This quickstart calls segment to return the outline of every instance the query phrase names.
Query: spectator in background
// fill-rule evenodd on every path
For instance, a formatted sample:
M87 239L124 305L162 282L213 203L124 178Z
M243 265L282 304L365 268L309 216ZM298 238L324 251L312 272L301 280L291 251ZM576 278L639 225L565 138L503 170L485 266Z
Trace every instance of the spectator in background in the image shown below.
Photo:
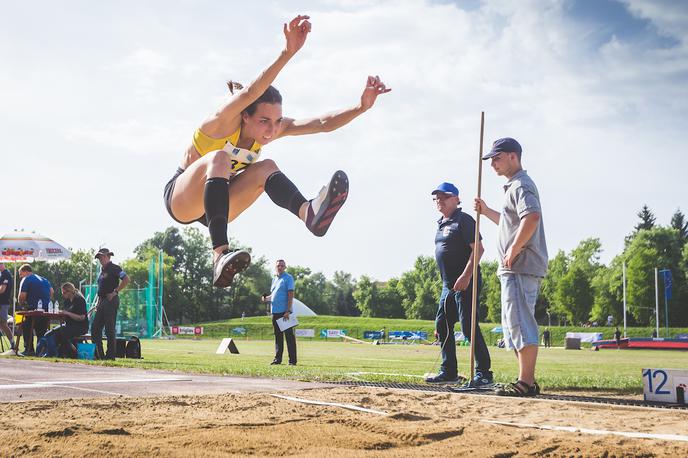
M286 262L281 259L276 262L276 274L272 281L270 295L264 295L262 298L264 302L270 302L275 341L275 357L270 365L279 365L282 361L284 345L284 340L286 339L289 358L289 365L296 365L297 361L297 356L296 341L293 328L286 329L285 331L281 331L277 323L278 319L288 319L293 310L294 289L295 285L293 277L286 272Z
M52 299L54 291L49 281L43 277L33 273L30 265L24 263L19 270L19 275L22 279L19 288L20 292L17 300L21 304L26 304L28 310L35 310L40 309L47 311L48 304ZM35 331L36 338L39 339L44 336L48 328L49 322L49 318L45 317L28 317L24 322L22 326L25 352L21 355L27 356L31 356L35 355L32 331Z
M549 329L547 327L543 332L543 343L546 348L552 347L551 346L551 333Z
M61 312L65 315L65 324L54 329L48 332L54 334L61 355L69 355L76 356L76 349L71 342L71 339L87 333L88 329L87 308L85 299L72 283L67 282L62 285L61 290L64 301L64 308Z
M617 347L617 349L620 348L621 340L621 333L618 327L617 326L614 335L616 341Z
M5 267L4 263L0 263L0 331L10 340L10 349L14 350L13 332L7 324L8 319L8 315L10 308L13 289L13 279L11 273Z
M120 302L118 293L128 285L130 279L120 266L111 262L111 257L115 255L108 248L101 248L94 257L101 263L102 269L98 279L98 299L95 316L93 320L91 333L93 341L96 345L99 358L114 360L116 356L116 317ZM104 352L102 341L102 332L104 327L107 340L107 353Z

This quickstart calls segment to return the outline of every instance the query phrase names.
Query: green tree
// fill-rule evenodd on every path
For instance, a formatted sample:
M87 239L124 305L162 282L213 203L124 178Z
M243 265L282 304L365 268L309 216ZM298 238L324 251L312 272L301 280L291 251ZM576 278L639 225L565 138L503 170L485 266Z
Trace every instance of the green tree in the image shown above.
M637 232L641 230L647 230L651 229L655 227L656 218L652 212L647 205L643 205L642 209L636 214L640 218L640 222L635 226L635 231Z
M399 293L398 287L399 279L393 278L387 282L379 286L378 293L378 299L384 312L383 312L382 316L386 318L405 318L405 312L402 303L402 299Z
M623 322L623 290L622 257L617 255L612 261L609 266L604 266L599 269L594 276L591 283L593 290L593 306L590 314L590 318L601 323L606 323L609 315L614 317L613 325L618 325Z
M322 272L316 272L304 277L302 277L296 281L296 295L317 314L322 314L327 313L328 309L325 296L325 292L327 283L327 279Z
M636 214L640 220L634 227L633 232L624 239L627 246L641 230L649 230L655 227L656 218L654 214L647 205L643 205L642 209Z
M569 259L563 250L559 250L554 258L549 260L548 271L542 283L540 296L542 296L548 305L549 313L561 318L568 319L570 315L565 304L559 303L557 299L556 294L560 284L569 267Z
M416 319L434 319L437 309L437 302L441 292L442 286L439 271L433 258L426 256L419 256L415 262L413 270L403 273L397 285L397 290L402 300L402 304L407 318Z
M496 323L501 323L501 284L496 272L498 268L498 261L485 261L481 262L481 269L483 280L483 285L480 297L480 303L486 310L486 315L480 319L491 322Z
M601 246L599 239L593 238L583 239L567 256L561 249L554 258L550 260L548 272L543 282L541 290L541 297L536 305L536 316L541 322L547 317L547 312L553 313L561 319L574 324L588 321L593 304L592 281L598 270L602 267L599 261Z
M627 293L629 305L629 310L637 323L642 325L655 324L655 268L662 269L668 269L672 272L673 280L673 292L672 299L668 301L670 324L674 326L688 324L688 315L684 305L687 298L685 271L682 266L684 246L681 241L678 229L658 227L650 230L640 231L626 250L624 254L627 260L628 288ZM664 324L664 306L660 310L660 324ZM663 284L660 278L658 287L662 288ZM660 292L660 298L664 295Z
M142 259L143 252L149 252L150 247L162 251L174 259L174 267L177 267L184 257L184 237L177 227L168 227L162 232L155 232L153 236L139 245L134 249L134 253L137 258Z
M559 283L555 295L556 304L560 304L559 312L564 313L568 320L573 323L587 322L592 308L593 297L590 278L582 267L578 265L573 265L563 277Z
M685 245L688 240L688 223L685 218L685 215L678 208L672 217L670 224L672 228L677 230L680 242Z
M378 290L376 284L367 276L363 275L357 282L353 295L356 306L361 313L361 316L368 317L380 317L380 309L378 301Z
M353 278L351 274L341 271L335 271L332 281L327 283L326 292L326 307L322 313L333 314L348 316L356 316L359 312L355 305L355 301L353 295L356 286L356 282Z

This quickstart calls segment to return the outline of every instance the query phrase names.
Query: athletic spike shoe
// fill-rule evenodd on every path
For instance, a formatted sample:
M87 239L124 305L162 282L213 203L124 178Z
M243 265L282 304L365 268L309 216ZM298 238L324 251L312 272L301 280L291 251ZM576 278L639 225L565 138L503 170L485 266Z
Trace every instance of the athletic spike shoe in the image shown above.
M322 188L318 196L310 201L307 212L306 221L307 228L316 236L321 237L325 235L329 228L334 218L345 202L348 196L349 184L347 175L342 171L337 171L331 179L328 186Z
M234 251L226 250L214 261L213 276L213 286L220 288L227 288L232 284L234 276L247 268L252 258L248 252L241 250Z

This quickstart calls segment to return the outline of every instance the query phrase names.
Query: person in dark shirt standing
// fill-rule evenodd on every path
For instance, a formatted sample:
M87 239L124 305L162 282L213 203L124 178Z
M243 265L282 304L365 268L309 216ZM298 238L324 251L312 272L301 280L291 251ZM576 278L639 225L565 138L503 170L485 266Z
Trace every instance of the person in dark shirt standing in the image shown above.
M27 304L29 310L35 310L40 309L44 311L48 310L48 304L52 299L54 292L50 282L46 279L38 275L33 273L30 265L24 263L19 270L19 275L22 279L19 288L20 292L18 298L19 304ZM49 325L49 319L45 317L33 317L26 319L22 326L25 352L22 355L31 356L35 355L32 331L35 331L37 340L45 335Z
M111 257L115 255L108 248L101 248L94 257L101 263L102 269L98 279L98 300L91 330L92 340L96 345L98 354L101 359L109 359L114 360L116 356L116 332L115 328L117 311L120 303L118 293L128 285L129 278L120 266L111 262ZM107 340L107 353L104 352L102 341L102 332L104 327Z
M14 349L13 336L12 330L10 328L7 324L13 289L13 279L11 273L5 267L4 263L0 263L0 331L10 340L10 349Z
M460 207L459 191L452 183L443 182L432 193L437 209L443 215L438 221L438 228L435 238L435 255L443 286L436 318L436 329L441 347L442 361L440 371L437 375L426 378L427 383L465 383L465 388L489 388L493 386L493 375L491 371L491 359L479 326L476 326L475 355L476 372L472 381L458 375L454 334L454 324L459 320L463 334L471 340L472 324L473 250L478 249L478 260L484 252L481 241L475 248L475 220L469 215L463 212ZM478 298L482 283L480 269L478 270Z
M88 332L87 308L85 299L72 283L67 282L62 285L61 290L64 301L64 310L60 311L65 315L65 324L50 331L55 337L61 355L69 354L76 357L76 349L70 341L73 338L84 334Z

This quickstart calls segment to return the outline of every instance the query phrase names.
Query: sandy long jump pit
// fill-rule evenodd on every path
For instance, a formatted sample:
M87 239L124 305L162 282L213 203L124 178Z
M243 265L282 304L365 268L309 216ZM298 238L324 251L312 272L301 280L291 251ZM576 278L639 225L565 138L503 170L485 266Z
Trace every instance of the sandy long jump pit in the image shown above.
M67 369L78 372L78 377L117 377L110 380L142 377L138 380L170 378L170 384L187 385L177 394L168 387L162 392L133 390L112 394L127 384L97 384L101 392L73 390L71 396L63 396L64 387L28 388L24 391L42 392L42 399L19 397L15 388L1 388L5 438L0 444L0 456L173 456L374 456L462 456L483 457L550 456L663 456L688 457L688 411L657 409L446 393L431 393L397 389L322 385L291 381L234 377L212 377L221 387L204 380L204 376L154 371L22 361L8 364L3 360L0 364L2 387L19 383L10 381L23 370L34 372L33 378L20 383L37 385L50 374L39 369L49 366L58 380ZM663 438L625 437L618 433L643 433ZM147 380L144 385L163 387L165 382ZM556 427L577 428L574 432L551 429ZM15 392L13 400L7 397L6 392ZM94 385L80 385L90 390Z

